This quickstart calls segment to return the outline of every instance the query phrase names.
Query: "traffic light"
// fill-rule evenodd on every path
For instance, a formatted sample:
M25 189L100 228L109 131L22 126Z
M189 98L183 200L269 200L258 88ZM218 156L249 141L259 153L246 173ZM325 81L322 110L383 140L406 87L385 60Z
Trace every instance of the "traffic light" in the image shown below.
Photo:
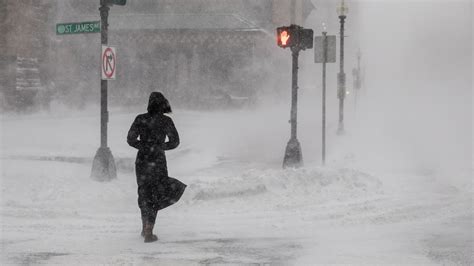
M293 45L293 33L290 28L291 27L281 27L277 28L277 44L278 46L283 48L292 47Z
M313 29L305 29L299 26L295 25L291 25L289 26L277 27L277 46L284 48L291 47L295 47L302 50L309 49L313 48Z

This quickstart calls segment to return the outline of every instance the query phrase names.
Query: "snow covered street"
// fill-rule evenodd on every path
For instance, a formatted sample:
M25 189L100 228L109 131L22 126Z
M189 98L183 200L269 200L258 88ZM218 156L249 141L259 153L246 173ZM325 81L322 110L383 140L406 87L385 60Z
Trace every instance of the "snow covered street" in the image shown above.
M77 265L104 264L168 265L259 264L303 265L326 264L453 264L468 265L472 263L472 188L449 185L428 174L402 172L385 173L359 168L353 164L339 164L336 159L326 167L319 167L315 159L308 155L305 168L281 170L280 159L286 136L271 135L260 143L266 152L247 148L258 143L245 128L231 142L225 141L223 131L232 131L251 115L245 112L214 114L195 112L178 112L173 116L182 135L182 147L169 153L170 174L187 183L188 187L180 202L158 213L156 231L160 241L145 245L140 235L141 226L140 215L136 202L136 184L133 168L134 150L126 145L125 136L134 114L117 113L112 116L110 146L119 164L118 178L110 182L97 182L90 178L92 156L95 150L98 117L89 114L81 117L26 116L21 119L3 118L1 195L2 239L2 265L44 264ZM84 131L85 139L62 139L72 132ZM222 128L213 136L206 136L215 120ZM274 131L277 127L267 125L267 130ZM252 113L255 121L263 118ZM209 144L211 138L217 143Z
M474 265L473 185L474 177L474 29L473 0L252 0L89 0L4 0L0 7L0 265L296 265Z

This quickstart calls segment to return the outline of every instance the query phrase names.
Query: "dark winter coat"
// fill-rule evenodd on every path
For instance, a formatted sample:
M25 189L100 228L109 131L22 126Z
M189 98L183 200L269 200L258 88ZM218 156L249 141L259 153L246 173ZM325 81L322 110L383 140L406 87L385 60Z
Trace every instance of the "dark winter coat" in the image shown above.
M163 105L163 98L165 102L164 106L170 109L166 99L160 94L154 98L152 93L149 104L148 113L141 114L136 117L128 133L127 140L128 144L138 150L135 165L139 196L138 203L140 208L150 208L157 210L164 208L176 202L181 196L185 189L186 185L175 179L168 176L167 164L166 160L165 151L176 148L179 144L179 136L172 119L162 113L163 109L158 105ZM167 136L169 141L164 142Z
M177 131L171 118L163 114L158 114L152 115L145 113L146 114L141 114L136 117L128 133L127 140L128 144L138 150L136 161L137 173L140 174L137 181L139 185L145 183L154 178L162 178L168 176L167 165L165 154L165 150L170 150L176 148L179 144L179 136ZM165 142L165 137L168 137L169 141Z

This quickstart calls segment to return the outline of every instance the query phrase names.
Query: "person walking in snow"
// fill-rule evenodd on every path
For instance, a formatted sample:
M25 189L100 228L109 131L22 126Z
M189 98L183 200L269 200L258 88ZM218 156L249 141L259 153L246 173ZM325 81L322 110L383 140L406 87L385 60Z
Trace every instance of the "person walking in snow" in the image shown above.
M151 92L149 99L147 113L139 114L135 119L128 133L127 138L128 144L138 150L135 165L135 169L138 187L138 205L141 211L142 225L142 235L144 238L144 242L153 242L158 240L157 236L153 234L153 230L155 223L158 210L165 208L177 202L185 190L186 185L176 179L169 177L165 152L167 150L175 149L180 143L179 135L171 118L164 114L172 112L169 102L161 92ZM168 142L165 142L167 136Z

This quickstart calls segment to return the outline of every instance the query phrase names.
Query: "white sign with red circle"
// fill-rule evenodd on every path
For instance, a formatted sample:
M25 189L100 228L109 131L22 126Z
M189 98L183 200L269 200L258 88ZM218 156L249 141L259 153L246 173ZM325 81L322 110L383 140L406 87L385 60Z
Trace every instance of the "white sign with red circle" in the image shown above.
M102 80L115 80L116 74L116 54L115 47L106 46L102 46L102 53L101 57L102 65L101 69L102 75Z

